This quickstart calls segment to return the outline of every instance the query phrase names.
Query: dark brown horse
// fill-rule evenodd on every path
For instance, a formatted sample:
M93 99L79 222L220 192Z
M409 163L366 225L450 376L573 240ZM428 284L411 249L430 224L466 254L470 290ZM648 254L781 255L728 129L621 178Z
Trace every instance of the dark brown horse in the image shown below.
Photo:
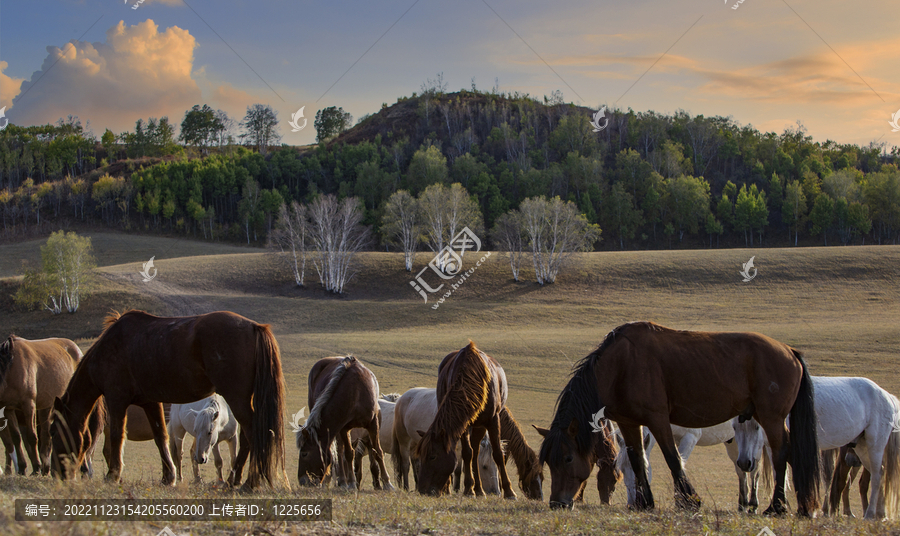
M519 486L527 498L534 500L542 501L543 467L540 463L537 455L527 442L518 423L507 406L500 412L500 436L506 446L504 451L507 458L511 457L516 467L519 478Z
M442 360L438 370L437 398L439 402L438 410L433 422L426 432L417 431L422 437L416 448L416 457L422 462L417 481L417 490L423 494L440 495L447 486L457 464L456 445L462 439L462 450L464 481L464 494L483 496L484 492L480 483L480 476L477 470L473 471L473 459L477 459L479 446L484 433L488 432L494 459L499 471L501 487L505 498L515 499L516 495L512 488L505 467L500 432L500 414L505 405L508 392L504 369L492 358L475 347L472 341L458 352L449 354Z
M321 485L331 472L331 467L334 462L330 445L338 439L337 485L350 489L356 489L356 479L353 469L353 450L350 440L350 430L354 428L365 428L368 432L371 447L370 454L379 466L384 490L393 490L384 462L384 454L380 444L379 425L380 408L378 402L379 385L374 374L353 356L322 358L313 365L308 378L308 403L311 408L310 415L302 429L295 435L299 454L298 479L301 485Z
M32 474L48 473L50 468L49 416L55 398L62 394L83 354L74 342L68 339L54 338L39 340L28 340L12 335L0 344L0 407L6 407L6 418L17 421L20 426L9 427L9 436L4 434L4 444L8 440L7 449L18 446L17 431L21 431L21 436L32 465ZM25 460L17 448L19 474L24 474ZM40 430L40 442L38 436Z
M571 507L574 495L591 473L592 430L603 417L616 421L622 434L636 479L635 509L655 507L647 476L641 427L646 425L657 440L673 476L677 506L694 510L700 507L699 497L685 475L682 460L675 445L670 424L693 428L710 427L735 417L755 418L764 428L773 452L776 483L772 502L766 512L774 515L786 512L784 485L786 465L790 459L800 515L811 515L818 506L819 462L812 382L800 354L789 346L760 334L677 331L647 322L625 324L611 331L597 349L577 364L568 383L558 398L556 413L540 452L540 460L549 464L551 472L551 507ZM788 413L792 424L789 433L784 424Z
M88 416L103 394L109 415L112 457L107 478L118 482L122 468L122 448L127 407L132 404L143 408L152 428L163 466L163 484L175 483L175 469L169 450L162 403L189 403L216 393L224 397L241 426L241 443L232 484L239 483L242 467L249 457L251 466L246 488L258 487L261 477L273 485L278 462L284 465L284 389L279 348L270 328L230 312L216 312L192 317L162 318L140 311L107 317L104 331L79 364L64 395L55 401L52 433L54 470L64 479L68 477L70 463L80 464L85 454Z

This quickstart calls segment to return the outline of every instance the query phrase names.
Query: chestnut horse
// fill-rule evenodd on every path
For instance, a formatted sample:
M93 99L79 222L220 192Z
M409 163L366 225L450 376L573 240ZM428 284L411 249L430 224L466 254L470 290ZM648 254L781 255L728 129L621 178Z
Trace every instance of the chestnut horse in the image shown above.
M599 347L576 365L568 383L559 396L553 423L541 446L540 459L551 467L551 508L571 508L574 495L591 473L592 430L603 417L613 420L619 425L636 479L635 509L650 509L655 506L648 480L641 426L647 426L659 444L674 480L676 504L681 508L698 509L701 501L685 475L683 463L674 441L670 424L691 428L709 427L741 415L744 420L754 416L766 431L774 455L775 489L767 514L786 513L784 482L787 462L790 458L800 515L811 515L818 505L819 461L812 383L799 351L761 334L677 331L645 321L621 325L609 333ZM784 422L789 413L794 426L788 432Z
M353 489L357 488L353 465L353 450L350 440L350 429L355 428L366 428L371 442L371 453L379 467L385 490L393 490L384 462L379 433L380 410L378 402L379 385L374 374L353 356L322 358L313 365L308 378L308 401L311 411L305 425L296 435L296 441L299 452L298 479L301 485L321 485L330 472L334 462L330 445L338 439L337 486Z
M217 312L187 317L163 318L139 310L107 317L104 331L84 356L62 397L56 400L51 431L53 443L53 469L65 480L69 475L68 466L73 460L77 466L85 456L85 439L88 416L103 395L109 415L112 460L107 475L108 480L119 481L122 469L122 449L127 408L132 404L142 407L150 423L163 466L163 484L175 484L175 468L169 451L163 403L189 403L217 393L223 396L241 426L241 442L232 485L239 483L244 463L250 460L250 474L244 485L247 489L258 487L261 477L273 485L278 462L284 467L284 389L279 348L270 328L231 312Z
M18 447L17 428L21 433L27 454L31 461L33 474L48 474L50 467L49 415L55 398L63 393L82 356L82 352L72 340L58 338L28 340L12 335L0 344L0 407L5 407L7 411L6 417L12 421L17 419L20 426L9 428L9 436L4 435L4 444L8 439L7 452L11 446L16 449L20 475L25 473L25 461Z
M503 369L493 358L482 352L471 341L468 345L457 352L448 354L442 361L438 369L437 398L439 402L437 414L427 432L417 431L422 437L416 448L416 456L421 462L416 489L422 494L440 495L446 487L457 464L456 445L462 439L464 495L484 495L478 471L473 471L473 459L477 459L481 440L487 430L489 435L494 461L498 467L501 487L505 498L515 499L516 495L511 486L505 466L500 435L500 414L505 405L508 392L506 377Z
M597 489L601 503L609 505L617 484L624 476L618 465L618 459L620 455L618 442L614 438L617 434L612 422L607 419L602 419L599 423L602 434L592 435L591 439L591 450L587 460L592 470L594 465L598 466L597 478ZM587 483L587 477L581 483L573 498L573 502L582 502L584 498L584 493ZM545 438L551 430L532 425L539 434Z

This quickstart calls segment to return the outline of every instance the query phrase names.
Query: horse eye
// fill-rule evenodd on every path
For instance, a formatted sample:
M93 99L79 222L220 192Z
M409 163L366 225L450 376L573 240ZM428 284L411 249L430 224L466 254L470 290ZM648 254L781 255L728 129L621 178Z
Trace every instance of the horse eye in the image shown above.
M306 458L307 457L309 453L305 452L301 452L300 455L302 458Z
M435 461L436 459L436 455L432 455L427 459L430 461Z
M569 455L570 456L566 456L565 461L567 464L573 462L574 458L573 456Z

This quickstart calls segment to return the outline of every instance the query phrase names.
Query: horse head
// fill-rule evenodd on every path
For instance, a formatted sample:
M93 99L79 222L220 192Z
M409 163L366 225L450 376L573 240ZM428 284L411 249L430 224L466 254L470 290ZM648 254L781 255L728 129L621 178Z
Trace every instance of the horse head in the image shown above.
M86 430L84 426L80 429L68 423L74 423L73 414L68 405L68 395L64 393L63 398L56 397L51 417L50 429L52 450L51 459L51 473L55 476L59 476L62 481L75 477L77 469L81 466L84 459Z
M535 427L544 438L540 452L540 462L549 465L551 476L551 484L550 507L554 509L561 508L572 509L574 505L574 500L582 486L590 476L596 461L593 448L589 445L584 448L579 440L579 434L585 432L579 427L586 427L584 423L579 424L574 418L564 429L554 424L549 430Z
M329 446L323 446L318 433L307 425L302 428L296 435L296 442L299 453L298 472L298 480L301 486L317 486L321 485L331 470L333 459L331 450Z
M194 460L199 464L203 464L207 463L213 448L218 442L218 434L224 424L220 422L222 417L225 413L215 397L212 397L205 407L201 410L196 412L194 428L196 440L196 448L194 452Z
M492 452L492 446L487 433L480 442L479 453L477 462L483 490L486 494L500 495L501 491L499 483L498 468L493 459ZM505 446L502 441L500 446Z
M418 475L417 486L417 491L422 494L440 496L447 486L459 460L453 443L447 433L442 430L431 430L427 432L417 431L421 438L414 455L421 463Z
M742 422L740 417L736 417L732 419L732 423L735 433L734 440L738 448L738 457L735 463L743 472L753 472L757 467L757 461L761 458L762 450L766 444L766 436L764 431L758 422L754 419L749 419Z
M620 458L620 453L625 451L619 449L618 443L613 441L608 442L610 448L602 449L604 441L598 441L597 464L598 468L597 479L597 487L600 500L602 504L609 504L617 484L623 477L623 472L619 467ZM620 435L616 434L616 440L621 439ZM622 461L628 463L627 459Z

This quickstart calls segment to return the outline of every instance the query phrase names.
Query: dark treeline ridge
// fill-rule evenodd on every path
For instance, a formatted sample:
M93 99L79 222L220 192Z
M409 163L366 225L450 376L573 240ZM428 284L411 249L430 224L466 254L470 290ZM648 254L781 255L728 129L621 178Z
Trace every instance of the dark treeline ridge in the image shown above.
M362 118L357 125L312 147L237 145L229 133L230 119L200 136L176 138L167 118L137 121L135 131L116 135L107 130L99 141L72 116L53 125L25 127L10 125L0 133L0 213L3 236L12 238L44 233L64 225L98 224L122 230L182 234L218 240L264 243L283 202L307 202L323 193L358 197L377 236L386 199L401 188L415 195L434 182L459 183L479 202L486 228L526 198L543 195L573 201L591 222L601 225L604 240L596 246L606 249L641 249L675 247L897 243L900 233L900 177L897 146L887 153L883 144L859 145L812 141L800 123L779 135L738 124L730 118L615 110L606 111L606 128L596 133L591 124L593 110L564 102L559 91L541 100L525 95L469 90L447 93L433 87Z

